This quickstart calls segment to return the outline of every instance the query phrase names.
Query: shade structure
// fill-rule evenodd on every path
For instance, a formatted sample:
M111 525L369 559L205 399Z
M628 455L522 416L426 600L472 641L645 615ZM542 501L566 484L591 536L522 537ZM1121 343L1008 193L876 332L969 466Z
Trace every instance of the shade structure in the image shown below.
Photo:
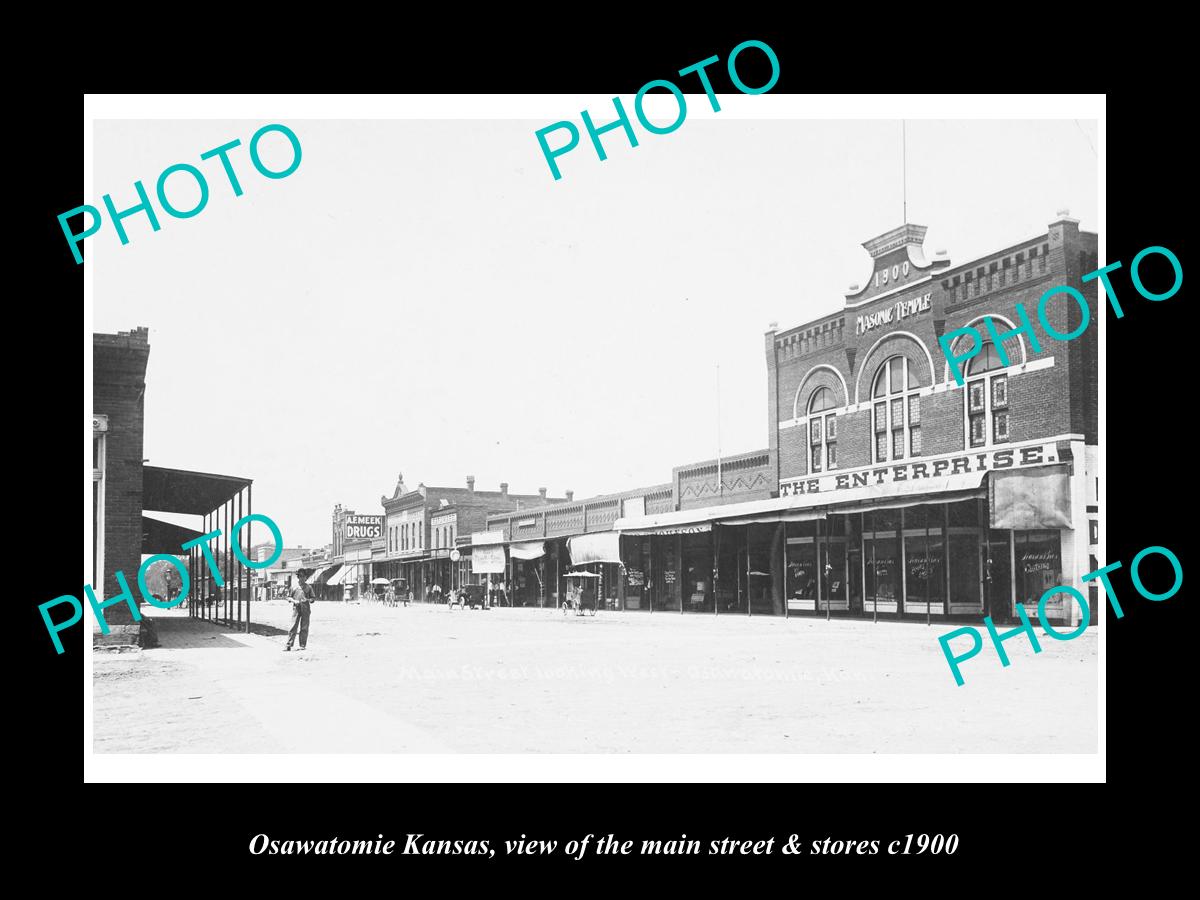
M978 471L945 476L862 486L837 490L792 495L766 500L752 501L644 516L619 518L613 525L613 530L629 535L698 533L711 530L713 524L728 526L822 519L831 512L841 514L877 509L896 508L930 502L944 502L985 496L982 484L986 472Z
M310 584L318 585L323 585L328 583L328 579L343 567L341 563L334 563L323 568L316 573L310 579Z
M357 567L354 565L346 565L326 581L327 586L335 586L343 584L348 576L351 576L351 581L353 581L353 575Z
M142 503L143 509L164 512L205 515L237 495L239 491L251 484L251 479L239 477L144 465Z
M576 566L592 563L621 563L620 552L620 534L615 531L608 531L571 537L568 541L568 549L572 565Z
M510 556L515 559L530 560L538 559L545 555L545 541L528 541L514 543L510 545L509 550Z
M995 528L1030 529L1047 529L1070 528L1072 520L1069 476L1066 464L1007 471L993 471L990 476L988 489L991 526Z
M181 549L183 544L203 536L201 532L178 525L142 515L142 553L146 555L159 554L184 555L188 552Z

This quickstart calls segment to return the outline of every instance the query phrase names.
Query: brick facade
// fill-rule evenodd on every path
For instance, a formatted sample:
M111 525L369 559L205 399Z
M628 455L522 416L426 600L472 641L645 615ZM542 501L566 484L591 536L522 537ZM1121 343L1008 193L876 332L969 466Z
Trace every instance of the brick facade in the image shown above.
M114 573L123 572L136 602L140 597L135 578L141 563L143 538L142 529L143 453L145 376L149 354L148 331L145 327L127 332L93 335L93 414L108 416L107 432L104 438L106 462L103 474L104 508L103 537L103 598L116 597L121 591ZM105 609L105 621L117 632L117 626L132 624L132 613L126 604L120 603Z
M1035 330L1001 342L1014 367L1009 370L1010 443L1066 434L1081 434L1088 445L1097 440L1097 283L1080 280L1096 266L1096 235L1080 231L1075 220L1061 218L1043 234L959 266L940 256L927 263L918 242L925 230L912 225L891 235L896 247L882 251L876 260L876 272L904 273L886 284L871 284L848 295L844 312L784 331L768 331L766 339L772 448L777 464L774 481L809 474L808 434L805 416L812 393L824 386L836 397L838 468L845 469L874 464L871 385L883 362L898 355L908 360L910 376L920 385L922 456L963 451L968 445L965 390L955 383L938 340L943 334L970 325L985 333L981 317L990 315L999 333L1021 324L1014 307L1023 305ZM1070 284L1087 299L1091 322L1079 338L1065 342L1048 336L1038 320L1038 301L1049 288ZM1068 295L1059 295L1047 303L1045 319L1056 332L1070 333L1082 323L1082 311ZM900 315L895 307L927 298L929 308ZM890 316L890 321L869 324L873 315Z

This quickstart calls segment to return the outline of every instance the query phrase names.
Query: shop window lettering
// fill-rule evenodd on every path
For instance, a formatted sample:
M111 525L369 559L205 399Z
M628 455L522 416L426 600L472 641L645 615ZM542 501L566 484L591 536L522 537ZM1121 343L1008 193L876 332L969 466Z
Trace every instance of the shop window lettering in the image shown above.
M1086 298L1076 289L1067 285L1059 285L1045 292L1038 301L1036 315L1047 338L1065 342L1073 340L1083 334L1090 323L1091 313ZM1136 291L1147 300L1158 302L1174 296L1182 287L1182 267L1176 255L1166 247L1152 246L1144 249L1133 258L1129 270L1130 278ZM984 336L973 325L949 331L938 339L957 386L964 386L963 363L978 355L986 345ZM983 317L984 327L1004 367L1014 364L1003 348L1003 341L1025 334L1033 352L1041 352L1041 345L1027 311L1020 302L1014 307L1021 326L998 333L990 315ZM1142 281L1140 266L1149 255L1163 256L1170 264L1174 277L1173 285L1161 293L1150 291ZM1046 311L1050 301L1064 293L1077 304L1080 314L1079 324L1069 332L1059 332L1048 319ZM1081 282L1100 280L1117 320L1125 316L1110 277L1111 273L1123 267L1118 261L1082 276ZM955 345L959 338L966 338L960 352L955 352Z
M1044 635L1058 641L1074 640L1085 632L1090 623L1090 609L1086 598L1073 587L1060 585L1047 589L1038 601L1037 614ZM1183 576L1181 565L1176 555L1166 547L1150 546L1138 553L1131 562L1129 572L1135 590L1145 599L1159 603L1172 597L1181 589ZM983 639L979 629L972 627L963 627L940 636L938 640L957 685L965 684L960 664L978 655L983 650ZM1011 665L1003 642L1025 634L1035 654L1041 653L1041 646L1022 602L1015 607L1022 624L1002 633L998 632L990 616L984 618L983 622L1003 668ZM1079 606L1082 612L1081 623L1072 631L1063 633L1049 623L1046 616L1046 605L1057 594L1068 594ZM1165 557L1173 570L1174 582L1166 591L1158 593L1148 590L1142 580L1140 568L1144 560L1152 555ZM1119 561L1080 576L1083 582L1100 581L1117 619L1124 618L1124 611L1109 578L1110 573L1123 567ZM1057 566L1057 555L1043 551L1030 551L1020 557L1027 572L1048 572ZM950 642L959 637L970 637L971 645L965 652L956 655L951 653Z
M654 135L664 135L676 131L683 123L688 112L684 93L672 81L657 79L648 82L637 92L634 102L635 116L645 130ZM733 48L727 61L727 70L733 84L743 94L755 95L768 92L777 83L780 73L779 59L771 48L762 41L747 40ZM580 142L579 130L573 122L564 120L552 124L534 133L555 181L563 177L556 159L574 149ZM588 111L581 111L582 121L600 161L607 160L607 154L599 136L616 129L623 129L632 148L638 147L638 140L628 115L619 97L614 97L612 101L616 111L616 120L597 127ZM752 48L764 54L771 67L771 77L760 87L749 87L738 74L737 61L740 54ZM654 124L648 119L644 107L645 94L653 89L669 90L679 108L675 120L668 125ZM721 109L706 71L706 67L719 62L719 57L715 55L677 71L680 76L696 73L715 113ZM546 136L557 130L565 130L568 136L565 144L552 151Z
M230 531L229 539L233 556L248 569L257 570L268 568L276 562L282 554L284 545L280 530L274 521L262 514L248 514L235 522ZM163 609L172 609L187 599L191 581L187 566L175 555L159 553L149 557L140 564L136 581L143 599L152 606ZM65 651L58 634L80 622L83 615L83 605L75 595L63 595L40 605L38 609L58 654ZM134 622L140 622L142 618L124 573L118 570L114 576L122 591L112 598L98 600L92 585L84 585L83 591L100 626L101 634L110 634L103 610L123 602L127 604ZM253 561L243 553L239 539L242 528L254 521L263 522L271 533L275 551L263 561ZM175 568L180 580L179 594L173 599L160 600L150 593L145 578L151 566L160 559ZM221 530L217 529L181 545L181 552L185 553L194 546L199 548L211 573L213 582L218 589L226 584L209 542L221 536ZM71 617L65 621L56 623L52 620L49 610L58 605L70 605L73 609Z
M160 206L171 217L181 219L194 217L204 210L209 200L209 187L204 175L199 168L188 163L176 163L164 169L157 178L156 193ZM257 130L250 140L248 150L252 165L264 177L274 180L285 178L295 172L301 161L302 152L299 140L291 129L281 124L268 124ZM97 207L85 204L57 216L58 221L78 265L84 262L78 244L100 231L105 219ZM102 200L122 245L131 242L122 221L140 212L144 212L153 232L161 230L160 222L142 181L138 180L132 184L139 203L119 212L110 194L104 194ZM291 147L292 161L284 168L276 170L267 168L260 156L259 143L270 132L278 132L286 138ZM240 197L244 192L229 156L230 152L241 145L239 138L199 154L202 162L218 157L234 197ZM194 207L188 209L179 209L167 198L167 180L176 173L189 176L195 183L197 194ZM78 233L72 231L66 220L80 214L91 217L91 224ZM175 201L179 203L179 194L175 193ZM173 183L177 184L184 179L178 178Z

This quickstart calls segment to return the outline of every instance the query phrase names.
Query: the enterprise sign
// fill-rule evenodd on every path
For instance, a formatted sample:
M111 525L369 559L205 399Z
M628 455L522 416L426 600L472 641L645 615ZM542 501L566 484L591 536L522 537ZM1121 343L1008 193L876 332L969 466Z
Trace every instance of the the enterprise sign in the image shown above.
M932 293L927 293L922 296L908 300L902 300L887 308L878 312L858 316L856 320L856 334L862 334L878 327L900 321L910 316L930 310Z
M780 480L780 497L803 494L830 493L853 488L938 477L996 469L1017 468L1057 462L1055 443L1026 446L929 458L918 461L878 466L861 470Z

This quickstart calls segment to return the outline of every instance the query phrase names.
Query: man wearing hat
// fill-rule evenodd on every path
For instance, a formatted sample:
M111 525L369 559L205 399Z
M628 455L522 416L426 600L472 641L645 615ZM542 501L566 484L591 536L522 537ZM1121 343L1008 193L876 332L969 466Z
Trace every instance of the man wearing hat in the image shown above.
M298 586L292 590L289 600L293 607L293 617L284 651L290 651L297 636L299 633L299 649L305 650L309 628L311 602L315 599L315 593L307 582L312 570L302 569L297 572Z

